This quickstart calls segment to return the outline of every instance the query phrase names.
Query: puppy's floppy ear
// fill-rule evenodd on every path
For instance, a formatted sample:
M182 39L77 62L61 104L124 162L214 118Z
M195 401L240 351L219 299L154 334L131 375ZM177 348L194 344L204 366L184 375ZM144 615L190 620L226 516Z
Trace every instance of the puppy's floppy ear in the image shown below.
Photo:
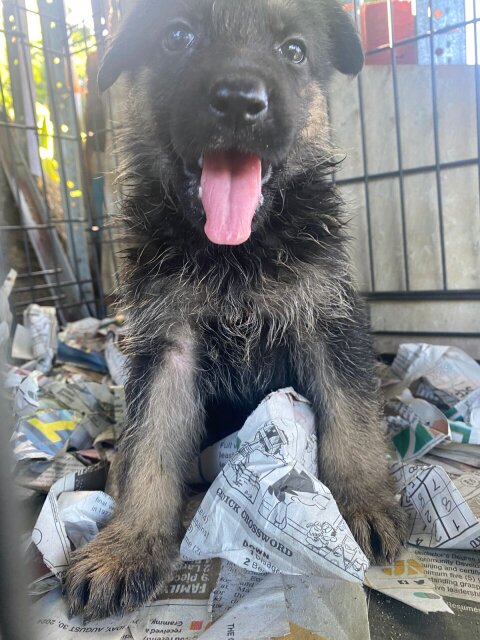
M329 36L331 43L332 64L339 71L347 75L356 75L362 70L364 63L364 54L360 38L353 21L341 5L337 0L323 0L324 7L327 15Z
M98 76L98 86L102 93L112 86L123 72L131 70L145 59L144 54L149 37L146 31L149 13L153 13L155 3L150 0L139 0L131 9L122 22L118 31L114 37L102 61Z
M123 46L122 48L120 36L117 36L110 46L101 63L98 75L98 86L101 92L108 90L116 81L124 70L125 70L127 61L125 56L122 52Z

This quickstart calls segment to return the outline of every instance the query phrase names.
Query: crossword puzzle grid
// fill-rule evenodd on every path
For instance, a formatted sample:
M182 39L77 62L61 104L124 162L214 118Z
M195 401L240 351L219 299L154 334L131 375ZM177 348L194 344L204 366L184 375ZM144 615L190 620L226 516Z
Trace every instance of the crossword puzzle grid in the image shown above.
M423 469L419 466L406 465L401 470L405 484L405 498L416 510L411 533L411 541L418 545L430 547L449 547L454 545L456 540L462 537L468 536L468 531L480 525L462 495L455 487L444 470L432 467Z

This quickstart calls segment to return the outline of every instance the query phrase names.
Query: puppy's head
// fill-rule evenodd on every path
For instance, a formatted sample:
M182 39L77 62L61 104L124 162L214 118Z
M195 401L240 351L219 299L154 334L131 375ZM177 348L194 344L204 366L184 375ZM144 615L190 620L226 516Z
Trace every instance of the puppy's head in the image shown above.
M168 170L168 179L173 185L184 210L194 226L203 229L211 242L223 245L238 245L247 241L254 230L268 214L269 204L278 185L302 170L302 164L314 149L318 161L318 139L326 129L325 87L334 68L347 75L357 75L363 64L363 53L355 28L337 0L139 0L130 12L105 57L99 76L101 90L109 88L123 72L127 74L131 87L128 99L135 102L135 127L143 136L143 170L153 174Z

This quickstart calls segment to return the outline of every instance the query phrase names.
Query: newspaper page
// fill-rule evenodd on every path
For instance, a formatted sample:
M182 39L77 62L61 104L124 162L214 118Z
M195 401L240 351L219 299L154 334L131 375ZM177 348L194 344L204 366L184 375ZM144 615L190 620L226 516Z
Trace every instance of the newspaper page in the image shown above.
M385 409L386 417L393 443L400 457L405 461L413 460L423 456L443 442L452 439L449 422L443 413L436 407L423 399L416 398L406 389L401 396L388 402Z
M202 640L222 640L227 637L236 640L269 640L286 636L290 631L284 585L281 575L269 574L262 581L254 586L250 592L214 622L208 630L201 636Z
M319 576L282 576L285 590L290 626L290 635L284 640L369 640L370 638L366 597L363 587L359 584L336 578L332 579Z
M476 552L464 552L437 550L415 549L413 553L424 569L426 576L433 582L436 592L449 599L466 600L476 604L479 614L480 612L480 562Z
M98 384L79 375L71 375L53 378L47 377L38 371L26 372L20 369L12 369L7 378L7 386L13 397L13 409L19 419L12 437L12 447L17 460L16 475L18 483L25 487L48 492L53 482L70 472L82 469L89 462L83 457L108 459L112 457L114 447L123 427L125 406L124 388L110 388L105 384ZM97 449L89 454L81 454L93 448Z
M31 304L24 312L24 324L30 333L34 358L36 362L36 368L44 373L48 373L51 369L57 348L58 334L58 326L56 314L56 309L53 307L47 307Z
M439 346L426 344L402 344L392 366L392 373L402 379L407 386L422 377L426 377L435 388L455 397L459 401L463 399L476 389L480 388L480 365L472 358L456 347Z
M237 640L269 640L274 637L283 637L290 632L284 586L279 575L255 576L250 589L246 589L247 577L232 574L228 569L222 579L221 587L217 583L221 569L219 560L207 561L181 563L164 592L158 594L155 600L133 614L85 624L78 618L68 620L66 605L58 589L46 595L36 604L34 612L34 624L40 640L69 640L80 635L117 640L128 638L135 640L193 640L197 638L204 640L223 640L228 637ZM221 610L222 615L213 616L210 603L215 593L216 606ZM234 600L233 593L240 595ZM228 582L228 590L223 589Z
M417 463L404 464L399 463L392 465L392 474L397 487L402 496L402 502L410 517L410 544L432 548L480 550L480 473L471 473L452 480L443 468Z
M80 434L77 430L81 420L81 416L74 412L62 409L38 411L34 416L20 419L12 437L13 451L15 458L19 461L26 459L36 459L53 460L65 447L74 434L77 440ZM81 442L86 442L84 437Z
M135 614L130 623L130 632L134 640L152 640L156 639L171 640L190 640L203 635L205 631L210 625L210 619L208 603L219 573L219 561L199 561L201 562L182 563L177 570L172 580L164 592L158 594L153 602L148 604Z
M42 556L44 564L61 581L69 565L71 552L71 540L75 540L81 546L91 540L106 523L113 513L114 505L113 499L103 492L106 479L106 467L101 464L79 472L70 474L59 480L52 487L36 522L32 535L32 540Z
M33 372L17 381L19 382L15 392L13 409L16 416L26 418L33 415L38 410L40 406L38 398L39 388L39 380L42 380L43 374L38 371L33 371ZM9 376L11 381L13 379Z
M454 406L455 413L451 419L454 420L452 428L454 441L460 442L466 444L480 445L480 389L476 389L462 400Z
M90 338L94 338L102 325L102 321L92 317L87 317L80 320L66 324L62 331L59 334L59 339L64 342L67 343L72 340Z
M413 551L405 550L392 566L372 566L368 571L364 583L371 588L425 613L433 613L442 612L453 613L450 608L436 591L434 583L427 577L425 568L415 555Z
M182 563L164 592L158 594L154 601L133 614L85 624L78 618L68 620L66 605L58 589L46 595L36 603L34 611L34 626L39 640L72 640L80 635L103 639L120 640L254 640L325 638L336 640L369 640L366 599L361 585L343 580L317 577L283 576L276 574L254 574L225 561L207 560Z
M252 571L261 573L310 574L337 576L352 581L362 582L368 566L368 560L354 539L335 502L329 489L316 478L316 450L315 417L310 404L292 389L287 389L268 396L250 417L238 435L240 446L234 457L229 460L207 493L185 536L181 548L182 557L186 560L221 557Z
M38 492L47 494L55 482L72 473L76 473L85 470L86 466L73 455L69 453L65 453L50 461L30 459L20 461L17 465L15 472L16 482L21 486Z
M400 561L390 568L391 573L399 580L414 580L424 576L433 584L436 597L441 596L454 615L437 614L426 616L419 606L413 610L410 603L402 603L402 586L388 594L388 598L380 592L370 591L368 601L368 612L372 636L372 640L385 640L385 638L400 638L404 640L437 640L441 639L470 640L477 637L480 612L480 566L477 553L463 551L410 548L409 552L412 556L405 565ZM429 606L431 595L427 591L424 606Z
M219 619L229 610L237 604L257 586L264 581L267 574L254 573L240 567L228 561L225 560L221 562L221 568L217 583L211 594L209 601L209 611L212 622L216 622Z
M475 457L479 459L478 451L467 446L480 444L480 365L460 349L424 344L405 344L400 347L386 381L394 376L398 383L392 387L387 387L388 399L386 406L386 416L393 442L400 457L405 461L417 459L431 453L435 456L441 448L443 458L452 460L457 463L475 466Z
M240 447L239 432L235 433L214 444L201 452L196 461L196 464L192 465L187 478L187 482L192 485L199 484L203 484L207 485L213 483L222 470L228 462L237 452Z
M248 581L242 576L234 574L227 568L225 573L222 562L219 581L216 586L216 581L219 574L219 561L185 562L177 572L176 577L170 584L166 593L159 596L157 601L143 608L129 627L134 640L160 639L169 640L201 638L203 640L223 640L228 637L237 640L269 640L274 637L283 637L289 632L288 617L284 590L281 577L277 575L262 576L260 581L253 580L251 588L245 587ZM217 608L222 611L222 615L214 615ZM215 599L213 613L210 602ZM240 594L239 598L233 598L234 593Z
M133 616L118 617L84 624L81 617L69 618L67 601L61 596L60 588L45 595L33 605L32 620L36 640L72 640L80 636L89 637L100 640L121 640L129 631L129 623Z
M32 537L45 567L44 574L32 587L32 592L45 595L35 605L35 629L40 640L67 640L80 635L117 640L192 640L198 638L209 640L223 640L228 637L237 640L269 640L282 637L334 637L339 640L367 640L368 624L365 598L360 583L322 577L281 576L278 572L265 573L241 568L229 562L209 559L182 563L168 588L151 603L133 615L84 624L81 619L68 620L65 602L56 588L69 563L71 547L81 547L94 537L111 516L114 504L112 498L104 493L105 471L103 467L94 467L82 473L72 474L58 481L52 488L36 524ZM306 468L298 470L302 482L293 485L292 494L310 506L316 503L308 491L303 495L304 479L313 482L306 469L314 469L316 444L312 429L299 429L300 438L294 442L293 436L289 444ZM301 424L308 425L311 419L309 404L289 389L286 394L291 413L281 408L281 416L294 419L297 430ZM258 428L250 442L241 433L235 436L235 447L247 444L253 451L260 441L255 438ZM283 441L279 436L264 430L262 450ZM347 545L342 551L344 559L353 550ZM276 417L271 414L268 423ZM254 562L251 551L248 558Z

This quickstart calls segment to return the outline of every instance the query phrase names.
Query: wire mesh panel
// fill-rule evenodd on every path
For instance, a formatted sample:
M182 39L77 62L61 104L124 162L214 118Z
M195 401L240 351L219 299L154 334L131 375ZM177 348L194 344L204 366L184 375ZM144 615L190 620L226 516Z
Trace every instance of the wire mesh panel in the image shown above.
M106 315L104 284L113 285L111 276L105 280L104 274L116 272L111 230L107 228L107 212L113 209L113 202L108 202L105 173L114 168L111 155L107 155L107 138L112 149L114 134L110 128L114 113L109 98L101 99L96 88L99 55L104 51L104 41L109 32L109 23L115 21L118 8L115 3L93 0L91 4L56 0L6 0L1 3L0 34L1 67L0 72L0 154L3 173L12 192L16 209L3 219L1 229L8 264L19 271L19 285L15 290L14 304L19 312L29 302L56 305L63 321L89 315Z
M357 1L344 3L361 30L366 52L366 68L355 83L338 80L332 92L331 107L334 136L339 147L347 150L348 158L336 178L347 200L355 203L360 215L354 223L356 239L354 250L361 281L375 309L381 309L388 319L377 317L376 330L387 333L479 335L473 316L480 309L467 304L480 301L480 243L479 161L480 141L478 22L480 3L476 0L391 0L363 2ZM418 302L456 303L455 307L439 304L421 318ZM451 312L450 322L438 317ZM413 320L418 318L423 326L417 329Z
M335 79L330 102L334 141L348 156L335 178L347 201L352 203L353 250L362 286L378 313L390 317L373 324L378 333L408 333L400 314L415 318L415 303L433 301L460 305L448 324L437 325L432 315L424 317L421 333L479 334L472 326L479 309L467 306L480 300L480 115L479 34L480 0L356 0L343 3L361 31L366 51L366 68L357 80ZM119 0L0 0L0 163L14 199L0 220L9 265L21 272L13 303L19 313L30 302L57 305L62 321L88 315L104 316L116 282L118 241L108 219L115 210L115 191L112 184L118 140L115 131L121 99L114 88L107 97L99 95L96 86L98 64L121 10ZM472 321L454 324L464 311ZM398 302L393 312L382 304Z

